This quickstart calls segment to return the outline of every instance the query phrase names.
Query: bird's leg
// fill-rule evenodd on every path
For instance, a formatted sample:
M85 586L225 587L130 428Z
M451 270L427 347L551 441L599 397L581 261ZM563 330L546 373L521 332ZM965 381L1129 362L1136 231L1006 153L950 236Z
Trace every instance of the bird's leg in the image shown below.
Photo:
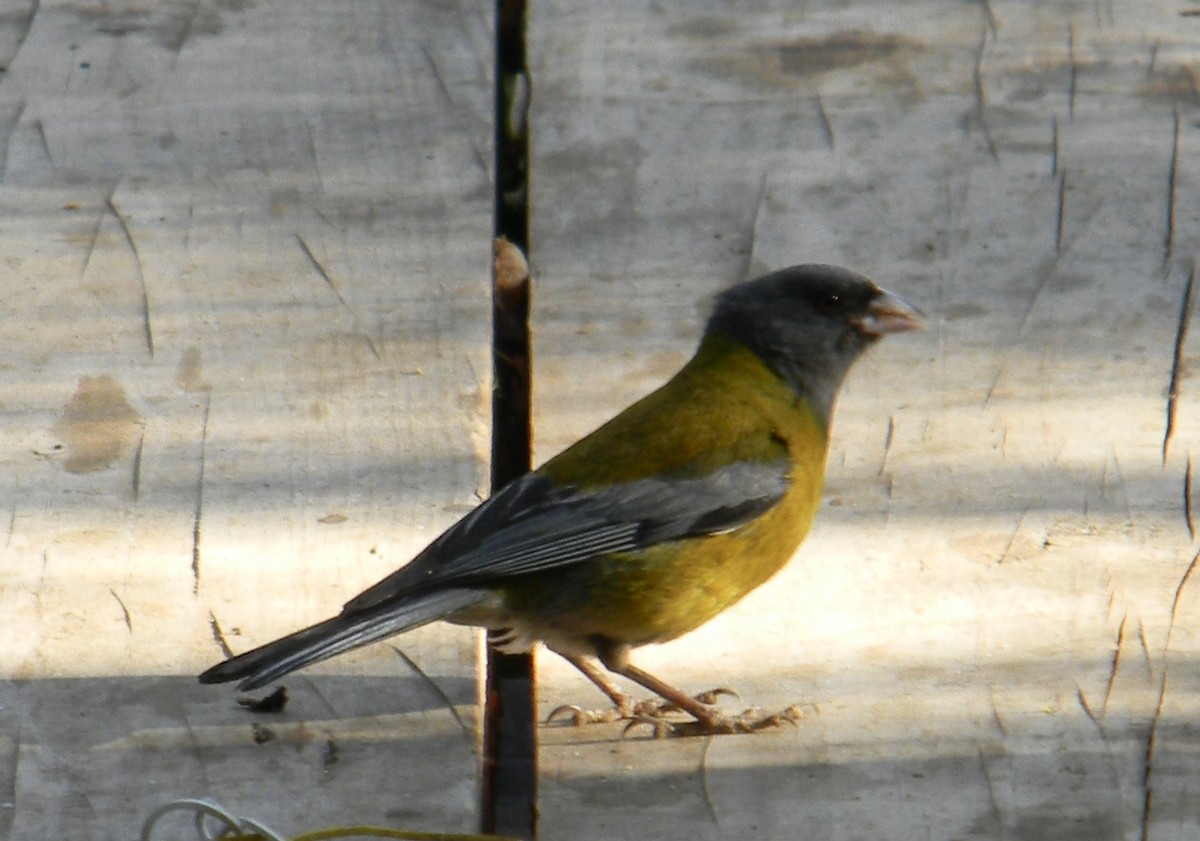
M606 710L586 710L574 705L564 705L557 708L548 715L548 721L561 716L567 717L575 724L604 723L626 719L639 719L661 715L668 702L658 700L640 701L625 692L601 669L588 659L579 656L562 654L564 658L576 668L606 696L612 701L613 707Z
M629 720L629 728L643 723L651 726L656 737L748 733L800 720L801 712L798 706L792 706L776 714L762 717L749 710L738 716L730 716L714 705L721 695L739 696L732 689L718 688L693 697L631 664L628 659L629 646L602 647L599 656L606 669L639 684L657 695L659 699L637 700L621 689L605 672L589 659L575 655L559 653L613 701L613 708L601 711L587 710L571 705L562 706L551 712L547 720L566 715L576 724L595 723ZM666 715L672 712L682 712L692 717L692 721L678 722L668 721Z
M565 658L614 703L614 711L619 713L621 717L629 717L635 713L636 701L624 691L601 670L588 660L581 657L572 656Z
M707 702L692 697L626 661L612 671L640 684L665 700L671 708L684 712L699 721L711 720L721 715L711 702Z
M713 705L692 697L628 662L628 648L612 651L603 661L606 668L643 686L668 701L670 705L692 716L693 722L668 722L659 715L648 719L635 716L631 726L641 723L649 724L658 738L668 735L679 736L750 733L787 723L795 723L803 715L796 704L778 713L767 716L757 716L751 709L739 716L729 716Z
M750 733L777 726L798 721L802 715L800 708L795 704L778 713L767 716L759 716L751 709L737 716L729 716L711 703L706 703L707 697L693 698L626 661L613 671L638 683L667 700L671 706L692 716L693 722L670 722L660 717L647 719L635 717L629 727L644 722L652 727L655 737L708 735L742 733Z
M661 694L659 699L638 700L622 690L604 671L587 658L559 653L612 701L613 707L606 710L586 710L574 705L562 705L549 714L547 721L563 716L577 725L592 723L606 723L619 720L643 721L660 718L667 713L677 711L686 711L672 700ZM722 695L737 695L732 689L718 688L689 699L690 704L708 705L713 703Z

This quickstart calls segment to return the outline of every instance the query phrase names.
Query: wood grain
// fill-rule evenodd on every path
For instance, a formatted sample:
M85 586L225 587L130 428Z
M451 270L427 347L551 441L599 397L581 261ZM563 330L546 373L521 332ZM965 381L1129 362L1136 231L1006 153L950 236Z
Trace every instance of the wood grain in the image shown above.
M1197 354L1191 279L1196 253L1196 23L1169 3L762 4L735 14L714 5L668 7L632 1L603 7L539 6L533 16L535 167L533 261L541 283L536 316L539 450L546 456L667 378L695 347L703 297L730 282L796 262L837 262L868 274L928 309L934 326L922 336L890 339L852 373L836 416L825 503L814 535L779 577L688 639L634 655L640 665L696 691L729 684L766 711L799 701L809 713L795 730L690 744L619 741L619 729L543 729L543 832L568 838L589 819L610 834L681 838L1164 838L1197 833L1188 782L1196 773L1189 726L1196 713L1194 478L1200 431L1187 365ZM601 703L569 670L543 656L543 705Z
M0 672L0 837L134 837L148 811L175 796L210 796L283 832L362 821L442 830L476 828L476 641L462 629L433 628L292 679L287 711L257 718L236 706L230 687L200 687L193 676L207 664L337 611L344 600L403 562L486 492L490 443L490 20L480 4L309 3L27 4L0 18L0 212L4 246L0 330L0 494L3 499Z

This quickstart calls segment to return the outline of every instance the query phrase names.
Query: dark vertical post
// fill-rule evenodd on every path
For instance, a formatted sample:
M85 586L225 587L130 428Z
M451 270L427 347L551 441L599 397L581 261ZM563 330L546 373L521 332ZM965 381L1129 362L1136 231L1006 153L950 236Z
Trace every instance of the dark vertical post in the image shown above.
M491 484L493 492L529 470L531 458L530 357L529 321L530 283L524 259L514 259L513 247L528 254L529 240L528 195L528 114L529 92L525 47L525 0L497 0L495 66L495 177L494 230L497 237L493 295L493 375ZM503 654L488 648L484 720L482 829L486 832L528 839L536 837L536 716L532 654Z
M526 0L496 0L496 36L494 113L496 174L494 212L494 229L497 236L503 236L527 254L529 246L528 181L529 131L527 122L531 92L526 64L525 26L526 14Z

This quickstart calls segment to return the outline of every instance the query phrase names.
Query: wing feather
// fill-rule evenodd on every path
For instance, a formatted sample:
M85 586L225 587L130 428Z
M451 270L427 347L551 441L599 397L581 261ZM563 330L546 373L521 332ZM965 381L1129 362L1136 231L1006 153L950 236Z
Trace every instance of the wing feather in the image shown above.
M556 486L535 471L513 482L445 532L410 563L349 602L344 611L363 610L400 595L445 587L484 587L504 577L554 569L604 555L632 551L666 541L730 531L748 523L778 503L789 487L789 462L782 458L768 461L739 461L701 476L640 479L598 490Z

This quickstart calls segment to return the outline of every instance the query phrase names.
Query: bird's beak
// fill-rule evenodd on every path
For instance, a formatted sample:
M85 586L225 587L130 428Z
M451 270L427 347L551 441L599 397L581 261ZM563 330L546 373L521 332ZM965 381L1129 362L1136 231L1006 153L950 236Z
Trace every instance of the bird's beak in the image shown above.
M868 304L866 313L853 321L856 328L866 335L877 337L887 334L921 330L925 328L925 314L919 309L903 300L899 296L881 289L880 294Z

